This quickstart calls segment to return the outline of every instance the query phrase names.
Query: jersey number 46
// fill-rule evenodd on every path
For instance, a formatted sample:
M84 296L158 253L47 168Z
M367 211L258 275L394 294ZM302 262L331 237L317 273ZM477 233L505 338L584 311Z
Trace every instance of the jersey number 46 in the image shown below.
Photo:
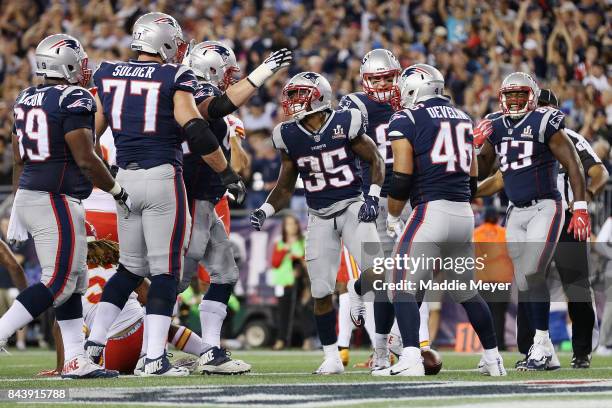
M431 160L432 164L446 164L446 172L458 172L457 165L459 165L459 170L469 174L473 157L473 145L467 139L467 135L472 134L472 125L468 122L459 122L453 128L448 120L440 123L440 128L431 151Z

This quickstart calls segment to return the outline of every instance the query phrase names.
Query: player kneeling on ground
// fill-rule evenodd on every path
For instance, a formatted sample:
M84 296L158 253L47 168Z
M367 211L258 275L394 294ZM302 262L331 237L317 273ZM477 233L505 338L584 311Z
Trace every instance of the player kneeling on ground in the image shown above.
M144 359L140 355L143 344L146 345L145 310L141 302L146 303L149 282L145 280L132 294L109 330L109 335L101 362L107 370L115 370L123 374L130 374L141 375L144 367ZM119 260L119 248L116 242L106 239L98 239L94 227L86 222L87 240L88 289L82 299L84 319L83 329L87 335L95 320L96 314L103 290L108 280L116 273ZM199 336L184 326L171 325L168 334L168 342L174 345L177 349L199 357L201 340ZM56 375L60 372L64 355L64 349L62 345L61 333L54 326L58 364L56 370L44 371L38 375ZM197 359L193 358L185 361L189 367L195 366Z

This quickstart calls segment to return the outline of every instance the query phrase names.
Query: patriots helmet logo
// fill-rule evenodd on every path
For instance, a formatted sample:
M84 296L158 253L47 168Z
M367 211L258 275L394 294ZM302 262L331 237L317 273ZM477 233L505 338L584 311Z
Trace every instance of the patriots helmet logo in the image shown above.
M230 50L225 47L221 45L217 44L208 44L203 47L207 50L211 50L217 53L222 56L223 59L226 60L230 57Z
M50 47L51 49L63 47L67 47L72 49L78 52L80 50L80 46L78 42L76 40L72 39L62 39Z
M307 79L313 82L313 83L316 82L319 77L319 75L313 72L308 72L303 75L303 78Z
M425 70L417 66L415 66L407 68L402 74L402 77L408 77L412 75L417 74L421 75L421 76L424 80L426 76L431 77L431 74Z
M168 24L176 28L178 28L178 26L175 20L169 17L161 17L153 21L153 23L160 24Z

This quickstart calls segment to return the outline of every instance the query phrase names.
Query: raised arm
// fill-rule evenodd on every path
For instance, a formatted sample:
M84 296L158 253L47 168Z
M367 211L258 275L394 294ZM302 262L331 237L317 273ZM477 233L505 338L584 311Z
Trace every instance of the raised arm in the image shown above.
M284 48L274 52L258 67L245 78L228 88L226 92L222 95L208 98L198 105L198 109L204 118L216 119L221 118L233 112L248 101L255 92L270 78L279 71L284 68L289 66L293 58L290 50Z

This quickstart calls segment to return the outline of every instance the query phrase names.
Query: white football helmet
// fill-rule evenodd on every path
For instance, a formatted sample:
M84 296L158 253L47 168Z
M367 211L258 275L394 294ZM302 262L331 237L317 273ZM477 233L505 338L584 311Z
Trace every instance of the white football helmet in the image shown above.
M302 72L291 78L284 87L282 91L281 103L285 114L299 120L312 113L331 108L332 89L326 78L319 74L312 72Z
M181 63L184 57L189 44L184 41L181 27L173 17L167 14L158 12L152 12L139 17L134 24L132 35L133 38L130 47L134 50L158 55L162 58L164 62L172 62Z
M206 41L198 44L190 50L189 54L186 58L186 63L193 71L197 77L215 86L223 91L236 81L235 74L240 71L235 55L232 49L220 42L216 41Z
M397 97L399 92L397 85L399 75L401 71L400 63L390 50L383 49L376 49L369 52L364 56L360 69L360 74L364 91L369 98L377 102L384 103L389 103L393 97ZM384 87L376 86L371 81L375 79L386 79L392 77L392 83L385 83Z
M523 72L515 72L508 75L503 81L498 94L500 106L503 113L514 119L518 119L527 113L536 109L540 91L539 87L533 78L529 75ZM521 98L520 93L525 93L524 98ZM512 96L507 94L513 93Z
M87 68L88 62L88 57L80 43L76 38L66 34L55 34L47 37L40 42L36 49L35 55L36 67L36 74L43 77L64 79L73 84L79 84L82 86L86 86L91 76L92 70Z
M403 71L400 76L398 85L399 89L399 96L392 99L391 104L396 110L413 107L419 102L434 96L442 96L444 91L444 77L437 68L427 64L414 64Z

